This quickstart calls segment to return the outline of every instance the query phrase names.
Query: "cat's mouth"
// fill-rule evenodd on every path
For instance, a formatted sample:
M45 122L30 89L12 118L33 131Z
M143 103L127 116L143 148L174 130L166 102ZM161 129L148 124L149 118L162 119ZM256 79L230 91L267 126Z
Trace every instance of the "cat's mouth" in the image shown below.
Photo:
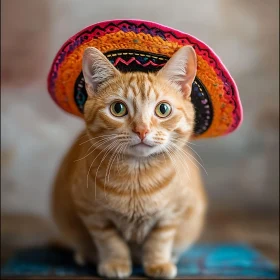
M129 153L131 155L138 157L145 157L150 155L155 151L156 147L157 146L152 143L144 142L140 142L136 144L130 146Z
M143 148L141 147L145 148L143 147L147 148L150 148L154 146L147 143L141 142L136 144L135 144L130 147L136 147Z

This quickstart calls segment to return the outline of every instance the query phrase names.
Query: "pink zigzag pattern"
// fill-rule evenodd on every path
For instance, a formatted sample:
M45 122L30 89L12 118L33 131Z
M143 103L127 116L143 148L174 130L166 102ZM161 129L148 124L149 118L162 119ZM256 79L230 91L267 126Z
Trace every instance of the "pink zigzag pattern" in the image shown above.
M138 64L139 64L145 67L146 66L150 65L150 64L154 66L158 66L158 67L166 65L164 64L166 63L158 64L157 64L152 61L148 61L148 62L144 64L140 64L142 63L140 62L134 57L133 57L127 61L119 57L119 59L118 57L114 63L114 67L115 66L120 62L125 63L123 64L128 65L134 61Z

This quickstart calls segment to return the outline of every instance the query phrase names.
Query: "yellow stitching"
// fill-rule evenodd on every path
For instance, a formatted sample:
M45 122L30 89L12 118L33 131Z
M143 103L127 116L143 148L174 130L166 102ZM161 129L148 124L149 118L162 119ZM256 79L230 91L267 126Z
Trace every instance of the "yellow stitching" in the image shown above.
M148 55L146 54L130 53L118 53L114 54L110 54L105 56L108 57L115 56L128 55L126 54L133 55L139 55L145 57L149 57L161 60L166 60L168 59L164 58Z

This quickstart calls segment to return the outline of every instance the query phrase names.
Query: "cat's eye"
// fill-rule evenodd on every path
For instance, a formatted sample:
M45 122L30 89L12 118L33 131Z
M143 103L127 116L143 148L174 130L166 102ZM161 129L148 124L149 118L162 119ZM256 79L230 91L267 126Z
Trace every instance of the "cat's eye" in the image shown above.
M170 104L169 104L166 102L162 102L158 104L155 109L155 112L158 117L163 118L168 117L171 113L171 109L172 111Z
M116 117L121 117L125 116L128 112L125 104L120 101L117 101L113 102L110 106L110 110L113 116L114 115Z

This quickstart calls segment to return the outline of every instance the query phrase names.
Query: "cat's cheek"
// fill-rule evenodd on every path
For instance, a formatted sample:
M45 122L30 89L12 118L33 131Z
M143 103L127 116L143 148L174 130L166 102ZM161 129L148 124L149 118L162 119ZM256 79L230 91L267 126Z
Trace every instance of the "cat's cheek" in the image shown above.
M186 134L187 134L192 131L192 125L186 121L186 120L182 118L177 124L173 131L174 132L178 134L180 135L178 136L182 136Z
M152 116L151 119L151 127L154 128L158 128L160 123L159 124L159 120L158 117L154 116Z
M189 133L192 129L192 127L187 123L183 125L182 128L183 133Z
M96 134L102 134L103 130L98 122L88 122L90 123L86 123L87 130L91 133Z

